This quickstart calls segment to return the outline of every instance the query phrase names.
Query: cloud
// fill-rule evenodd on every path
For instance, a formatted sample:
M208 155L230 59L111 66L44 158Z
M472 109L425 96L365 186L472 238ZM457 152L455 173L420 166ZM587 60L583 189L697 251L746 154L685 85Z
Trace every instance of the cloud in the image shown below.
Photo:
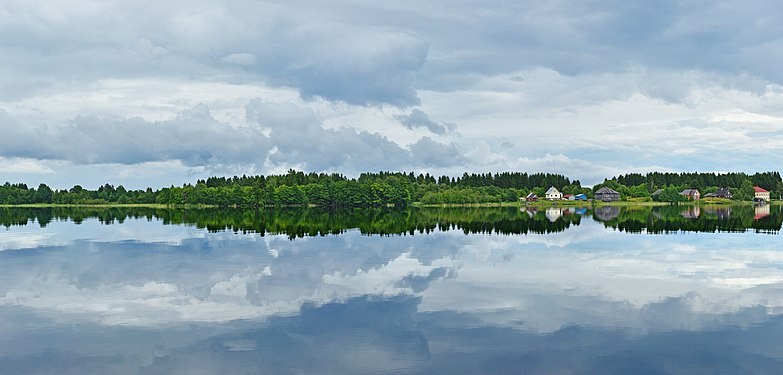
M232 53L222 58L221 61L231 64L234 64L246 66L250 66L256 62L256 58L254 55L247 53Z
M446 144L439 143L428 137L423 137L415 143L410 146L413 159L418 162L414 164L420 165L438 167L448 167L468 163L468 159L462 154L458 145L454 143Z
M291 104L281 104L258 100L253 100L246 107L246 116L248 121L270 129L270 141L275 149L270 155L270 161L276 164L298 165L308 170L347 170L356 171L379 170L400 170L406 166L433 167L456 165L464 161L457 144L441 144L427 137L423 137L406 149L381 134L358 130L346 127L326 128L316 114L310 110Z
M183 111L174 119L163 121L147 121L139 117L126 119L79 116L61 125L30 124L24 127L3 124L5 135L0 141L3 156L42 159L66 160L78 164L110 163L133 164L155 161L178 160L189 166L199 166L226 163L248 163L263 162L270 146L260 129L231 127L214 119L206 106L200 105L188 110Z
M457 127L453 124L447 123L438 123L430 119L430 118L425 112L418 108L414 108L409 115L398 115L394 117L401 122L408 129L426 128L433 133L438 134L444 134L455 129Z
M0 8L4 62L1 69L0 89L26 88L25 92L1 90L9 97L22 96L56 85L63 80L87 81L123 77L151 78L188 77L211 81L227 79L261 81L298 89L303 98L319 98L361 105L389 104L403 106L419 104L414 86L416 74L426 61L428 45L409 32L384 26L376 27L350 19L338 20L333 12L328 17L314 4L310 6L259 3L215 4L201 1L163 4L100 4L76 0L57 4L45 9L34 3L4 3ZM188 6L188 11L171 11L179 6Z
M754 0L747 4L681 3L668 0L654 6L611 0L591 0L577 4L542 4L531 1L452 2L448 8L432 3L357 4L352 1L235 2L221 3L177 0L164 4L69 1L53 3L11 1L0 3L0 105L15 116L0 111L2 157L30 160L66 160L78 166L167 162L228 173L261 172L289 166L346 172L382 169L429 168L428 172L459 174L467 170L503 170L528 165L537 171L542 163L516 163L518 159L540 160L548 154L585 162L543 163L590 184L604 179L604 172L645 169L650 166L671 170L767 170L783 144L779 128L783 76L775 63L781 56L781 11L772 0ZM258 130L258 121L246 125L245 103L252 98L290 104L316 116L302 122L298 135L287 124ZM208 116L185 123L172 117L191 110L200 102L211 108ZM465 160L466 150L482 148L481 142L491 146ZM425 129L438 137L420 138ZM753 157L761 149L769 159ZM740 120L730 113L745 113Z
M55 173L53 169L37 160L21 158L8 158L0 157L0 172L5 173L39 174L48 174Z
M312 171L339 170L343 171L392 170L416 167L438 167L458 164L464 161L457 144L441 144L425 136L407 148L380 134L343 126L335 128L326 127L321 119L312 110L292 104L253 100L246 105L246 119L251 125L232 125L216 120L204 104L180 112L173 120L150 121L137 117L127 119L95 116L78 116L61 124L32 123L24 127L6 112L0 110L0 126L7 129L0 141L0 158L25 158L27 170L42 172L47 168L31 169L35 160L62 160L77 164L102 164L113 163L129 165L177 161L188 167L201 167L214 168L235 165L251 166L255 169L282 167L297 167ZM21 172L21 164L12 172Z

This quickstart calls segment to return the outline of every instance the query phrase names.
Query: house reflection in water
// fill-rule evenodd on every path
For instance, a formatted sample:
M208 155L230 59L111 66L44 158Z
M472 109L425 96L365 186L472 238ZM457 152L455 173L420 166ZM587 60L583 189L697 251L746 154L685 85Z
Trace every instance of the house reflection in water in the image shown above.
M545 214L547 218L550 222L554 222L561 217L563 213L563 208L551 207L547 208Z
M681 212L681 216L685 218L691 219L695 219L700 217L701 210L699 206L690 206L685 209L685 210Z
M606 206L602 207L595 208L594 215L595 219L602 221L606 221L610 220L619 216L620 212L620 208L616 206Z
M754 220L759 220L770 215L770 206L766 204L760 204L754 206Z
M521 206L520 211L525 213L531 218L532 218L537 214L538 210L538 208L534 207L522 207Z
M705 211L707 214L711 214L717 216L718 219L726 219L730 218L732 210L730 206L728 207L710 208L706 208Z

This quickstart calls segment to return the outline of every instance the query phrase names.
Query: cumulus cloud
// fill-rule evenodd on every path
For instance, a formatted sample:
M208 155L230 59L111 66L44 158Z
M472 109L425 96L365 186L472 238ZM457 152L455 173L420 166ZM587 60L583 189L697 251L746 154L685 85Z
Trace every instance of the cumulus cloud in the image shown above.
M246 111L247 120L270 129L270 140L276 149L270 154L270 160L274 163L281 164L300 165L309 170L326 170L339 168L357 171L376 170L397 170L405 166L418 166L422 167L455 165L464 162L457 144L441 144L427 137L422 138L408 148L404 148L381 134L358 130L346 127L326 128L314 112L292 104L284 104L255 100L247 104Z
M257 99L248 103L245 108L247 125L233 125L216 120L208 108L202 104L181 112L171 120L149 121L139 117L126 118L87 116L79 116L60 124L32 122L22 126L19 120L0 109L0 125L5 131L0 143L0 158L22 158L27 162L16 166L13 172L22 172L21 166L32 172L47 172L47 166L35 164L35 160L60 160L82 165L115 163L129 165L177 161L188 167L214 168L219 166L244 165L257 169L281 167L286 168L297 167L313 171L339 170L343 171L392 170L417 167L440 167L460 164L465 161L456 143L442 144L425 136L406 148L383 135L345 126L327 127L319 116L311 109L288 103L276 103Z

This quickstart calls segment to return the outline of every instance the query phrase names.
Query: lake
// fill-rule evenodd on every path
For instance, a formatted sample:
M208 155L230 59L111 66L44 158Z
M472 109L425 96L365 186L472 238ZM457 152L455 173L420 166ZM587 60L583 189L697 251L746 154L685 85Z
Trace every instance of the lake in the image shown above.
M132 208L0 208L0 374L400 374L778 374L783 366L783 255L781 205L693 206L550 208L418 208L403 210L365 209L334 211L303 209L251 211L225 209L179 210Z

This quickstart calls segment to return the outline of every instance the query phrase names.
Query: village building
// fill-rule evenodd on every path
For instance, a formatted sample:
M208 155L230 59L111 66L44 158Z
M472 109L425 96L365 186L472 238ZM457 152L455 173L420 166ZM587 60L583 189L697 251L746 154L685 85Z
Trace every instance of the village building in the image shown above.
M538 197L535 193L531 192L526 197L522 198L520 198L529 202L534 202L538 201L539 198Z
M754 188L755 192L753 200L757 202L768 202L770 199L770 192L764 189L757 186L755 187Z
M557 189L554 187L550 187L548 191L547 189L546 195L546 199L549 200L561 200L563 197L562 193Z
M701 196L701 195L698 189L684 189L680 194L691 200L699 200Z
M602 187L595 192L595 199L606 202L616 201L620 201L620 193L610 188L606 187Z
M575 198L573 194L564 194L563 197L564 200L575 200Z
M732 195L729 188L727 187L725 188L721 188L717 190L717 191L713 193L709 193L704 196L706 198L718 198L731 199Z
M587 196L584 194L577 194L574 196L574 200L579 201L585 201L587 200Z

